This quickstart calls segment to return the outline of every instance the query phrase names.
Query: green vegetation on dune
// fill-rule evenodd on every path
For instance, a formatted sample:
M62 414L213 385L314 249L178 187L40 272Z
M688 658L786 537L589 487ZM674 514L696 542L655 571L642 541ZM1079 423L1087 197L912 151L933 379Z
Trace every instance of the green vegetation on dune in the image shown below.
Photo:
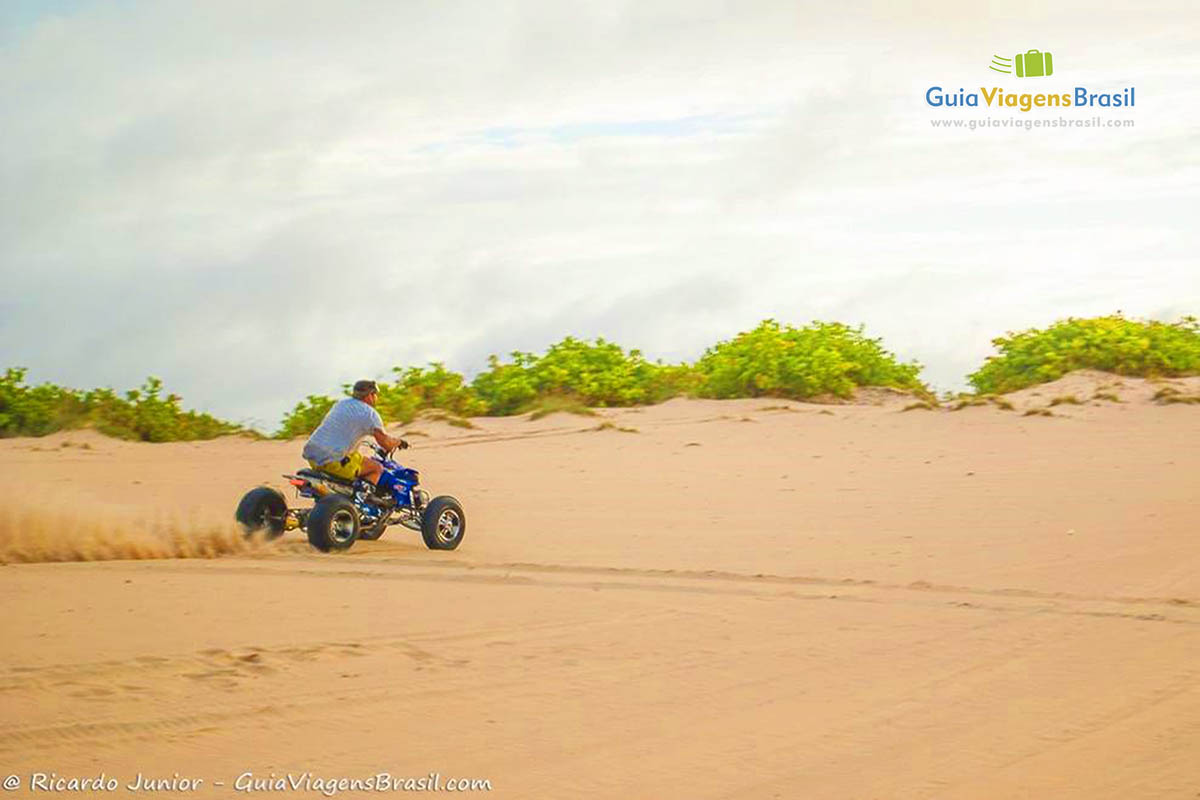
M648 361L639 350L628 350L601 338L590 341L568 337L550 346L544 354L515 351L506 362L493 354L486 369L469 382L437 362L426 368L395 368L396 382L380 384L379 408L385 418L408 422L425 409L441 409L460 418L481 414L501 416L530 413L534 419L554 413L586 414L591 407L622 407L655 404L680 395L722 398L767 396L799 399L827 394L848 397L856 386L888 386L923 393L928 392L918 379L919 364L900 364L875 340L864 337L862 330L837 323L817 323L800 329L767 320L754 330L710 348L696 364L666 364ZM319 422L334 399L311 396L285 417L279 436L288 437L309 433Z
M386 418L409 422L424 409L441 409L460 419L481 414L501 416L518 414L585 413L589 407L616 407L654 404L678 396L719 398L774 397L803 400L821 396L851 397L857 387L888 387L911 392L933 408L937 398L920 380L921 364L901 362L860 327L820 321L798 328L767 319L753 329L710 347L695 364L667 365L646 360L638 349L628 351L601 338L589 341L566 337L541 355L517 351L506 361L491 355L488 368L470 382L436 362L425 368L395 368L396 382L381 384L380 410ZM957 396L956 409L971 405L991 405L1012 410L1012 405L996 395L1056 379L1073 370L1088 368L1132 376L1176 376L1200 373L1200 324L1190 316L1174 324L1128 320L1118 315L1086 319L1071 319L992 340L1001 351L968 378L977 393ZM334 399L310 396L285 418L279 437L306 435L318 424Z
M219 436L246 431L241 427L199 412L182 410L180 397L172 394L163 395L162 381L151 376L140 389L129 390L119 397L112 389L77 390L46 383L35 386L25 385L26 369L9 367L0 380L0 437L41 436L58 431L90 427L115 438L152 442L211 439Z
M471 386L486 406L488 414L505 415L524 413L541 405L544 398L558 396L590 407L621 407L656 403L695 389L695 376L687 365L670 366L647 361L638 350L625 351L619 346L598 337L594 342L567 337L550 347L544 355L513 351L509 364L494 356L489 359L489 369L476 377Z
M386 419L408 423L423 411L436 409L447 413L446 421L459 425L464 417L484 415L501 416L530 413L538 417L559 412L587 414L590 407L643 405L694 391L698 381L694 372L688 365L665 365L646 361L638 350L625 351L619 346L599 338L592 342L566 337L541 355L516 350L507 362L494 355L489 360L489 368L468 384L463 376L436 362L426 367L394 367L395 382L380 382L379 410ZM285 416L278 435L281 439L306 434L316 427L334 401L334 397L310 396Z
M380 382L379 410L387 420L408 423L421 415L469 428L469 416L530 414L534 418L557 413L587 414L592 407L622 407L655 404L677 396L720 398L776 397L801 400L824 396L850 398L858 387L887 387L913 393L919 401L905 409L937 408L936 398L920 380L921 365L902 362L859 328L835 322L815 322L799 328L769 319L750 330L711 346L694 364L662 364L601 338L590 341L567 336L540 354L516 351L506 360L491 355L486 369L470 381L436 361L424 367L395 367L392 380ZM1088 368L1129 376L1168 377L1200 374L1200 323L1192 316L1174 323L1128 320L1119 314L1088 319L1068 319L1044 328L1011 333L992 341L1000 352L967 378L977 393L958 396L954 409L989 404L1008 410L1013 406L997 395L1056 379L1074 370ZM179 396L164 393L161 381L150 377L142 387L119 395L110 389L83 391L48 384L26 386L24 369L10 368L0 380L0 436L43 435L59 430L90 427L115 437L152 442L205 439L248 430L211 416L182 409ZM286 414L276 438L305 436L318 426L337 398L311 394ZM1171 396L1159 402L1200 402L1200 398ZM1063 396L1053 404L1069 404L1079 399Z
M967 378L979 393L1004 393L1055 380L1074 370L1092 369L1134 377L1174 377L1200 374L1200 324L1195 317L1184 317L1176 323L1130 320L1118 314L1086 319L1071 318L1057 322L1044 329L1032 329L999 337L992 341L1001 354L989 358L981 368Z
M875 339L866 338L861 326L856 328L839 323L815 322L803 328L782 325L774 320L766 320L753 330L709 348L694 367L702 379L698 394L712 398L779 397L802 399L825 395L849 398L857 386L880 386L925 393L928 389L917 379L922 367L916 363L902 364Z
M463 376L446 369L443 364L435 362L426 367L393 368L396 379L393 383L380 382L379 410L384 417L408 423L412 421L418 412L427 409L439 409L459 418L486 414L487 406L465 382Z
M305 400L297 404L283 419L280 430L275 434L275 438L288 439L300 436L305 436L315 430L336 400L328 396L309 395Z

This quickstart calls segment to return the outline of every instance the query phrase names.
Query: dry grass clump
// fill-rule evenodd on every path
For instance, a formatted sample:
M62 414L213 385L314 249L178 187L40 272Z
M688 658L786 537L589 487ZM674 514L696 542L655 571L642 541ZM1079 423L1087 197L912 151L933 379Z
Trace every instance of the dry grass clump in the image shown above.
M1160 404L1200 404L1200 395L1187 395L1182 393L1177 389L1168 386L1160 389L1153 395L1153 401Z
M1112 392L1108 392L1096 391L1091 399L1093 401L1105 400L1116 403L1123 403L1123 402L1118 395Z
M934 410L939 407L936 403L928 401L920 400L907 405L900 411L905 412L913 410Z
M971 395L964 395L960 394L956 403L950 406L950 411L959 411L965 408L971 407L992 405L1000 409L1009 411L1014 410L1013 404L1005 398L993 394Z
M228 525L125 519L117 515L99 518L90 515L65 513L34 508L0 509L0 563L21 563L188 558L211 558L258 549L265 545L248 541L234 525Z
M1030 409L1024 412L1023 416L1037 416L1052 417L1056 415L1048 408L1036 408L1034 409Z
M540 398L531 406L530 421L537 420L555 413L567 413L582 416L596 416L596 412L576 397L559 395L549 395Z
M638 429L629 427L620 426L610 421L607 421L587 430L599 432L611 430L626 433L639 433Z
M1082 401L1078 399L1075 395L1062 395L1052 399L1049 404L1052 407L1065 404L1077 405L1081 405Z

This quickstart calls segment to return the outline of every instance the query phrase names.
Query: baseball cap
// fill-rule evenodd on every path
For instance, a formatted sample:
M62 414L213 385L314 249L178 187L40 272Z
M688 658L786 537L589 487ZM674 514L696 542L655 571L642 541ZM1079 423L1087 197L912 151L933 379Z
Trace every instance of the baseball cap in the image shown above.
M353 395L357 397L364 397L370 394L379 391L375 381L371 380L359 380L354 383L352 391Z

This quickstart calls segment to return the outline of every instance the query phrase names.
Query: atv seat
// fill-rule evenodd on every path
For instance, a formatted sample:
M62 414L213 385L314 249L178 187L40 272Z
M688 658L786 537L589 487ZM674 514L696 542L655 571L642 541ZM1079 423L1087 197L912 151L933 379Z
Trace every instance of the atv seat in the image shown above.
M319 480L342 485L348 487L353 487L356 482L316 469L301 469L296 472L297 476L306 478Z

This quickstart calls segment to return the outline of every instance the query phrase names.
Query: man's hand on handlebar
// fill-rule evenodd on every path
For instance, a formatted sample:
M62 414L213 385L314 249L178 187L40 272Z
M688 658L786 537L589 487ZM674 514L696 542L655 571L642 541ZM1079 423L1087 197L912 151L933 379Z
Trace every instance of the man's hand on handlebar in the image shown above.
M389 455L396 450L402 450L406 449L410 446L408 442L401 438L388 436L384 446L377 448L385 455Z
M409 443L402 438L390 436L380 429L375 429L374 434L375 443L372 446L379 451L381 456L385 456L397 449L403 450L409 448Z

